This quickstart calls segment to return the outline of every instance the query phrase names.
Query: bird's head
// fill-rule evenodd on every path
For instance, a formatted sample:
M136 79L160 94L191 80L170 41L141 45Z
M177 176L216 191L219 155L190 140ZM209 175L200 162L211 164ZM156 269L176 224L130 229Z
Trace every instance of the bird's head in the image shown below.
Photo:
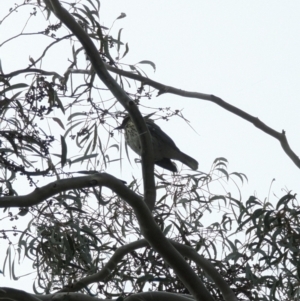
M125 129L126 127L126 126L130 120L130 118L131 117L128 116L124 117L124 118L120 126L117 127L113 130L118 130Z
M129 115L126 115L123 120L120 126L119 126L113 129L116 130L126 129L126 125L127 127L129 120L133 124ZM146 123L146 124L150 125L148 124L153 124L154 122L150 117L155 114L155 112L150 114L149 114L145 116L144 116Z

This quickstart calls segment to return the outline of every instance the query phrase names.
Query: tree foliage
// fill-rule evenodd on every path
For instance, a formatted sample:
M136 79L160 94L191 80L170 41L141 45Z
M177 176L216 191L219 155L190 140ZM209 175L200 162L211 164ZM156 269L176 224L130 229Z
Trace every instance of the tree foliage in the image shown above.
M145 64L155 68L155 64L147 59L129 66L121 62L130 50L128 44L122 40L122 28L115 37L109 28L100 24L100 0L89 0L62 4L57 0L40 1L26 1L13 7L1 20L2 27L17 15L31 11L27 22L35 26L35 32L26 32L26 26L20 33L1 42L1 47L25 36L26 43L38 43L39 57L29 57L29 66L6 72L9 65L4 56L0 72L0 116L1 120L0 141L1 188L0 207L4 208L2 221L13 221L29 217L29 223L21 230L7 226L1 232L3 246L7 242L7 251L3 269L4 274L16 279L18 270L15 263L22 257L32 261L36 277L33 286L36 295L2 287L0 295L17 300L39 298L39 293L48 294L43 300L57 296L106 298L123 299L137 298L184 299L192 297L197 300L299 300L299 206L295 195L288 191L278 199L275 208L269 198L262 201L251 195L247 201L242 201L240 187L247 178L243 173L228 171L226 158L217 158L208 172L180 170L178 174L171 174L157 167L154 171L150 137L141 114L153 114L151 118L162 121L180 118L186 120L181 111L166 107L149 107L148 100L156 93L177 93L175 88L168 89L162 84L152 81L142 69ZM128 184L121 179L120 169L128 171L133 166L127 163L131 156L123 146L121 136L113 130L129 112L140 134L143 151L142 160L135 160L143 172L142 177L133 175ZM292 158L284 133L280 136L269 128L265 132L282 141L282 146ZM228 110L228 105L214 95L209 98ZM243 115L240 110L231 106L230 110ZM59 52L59 58L53 55L54 48ZM125 18L124 12L115 21ZM205 99L205 94L198 93L198 97Z

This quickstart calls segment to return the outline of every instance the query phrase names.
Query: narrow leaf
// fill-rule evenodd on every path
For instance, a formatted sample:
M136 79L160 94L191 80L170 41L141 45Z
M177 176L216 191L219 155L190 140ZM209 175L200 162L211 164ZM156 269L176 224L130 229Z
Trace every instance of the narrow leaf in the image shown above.
M127 42L126 44L125 49L125 51L122 57L121 58L121 59L124 58L129 51L129 47Z
M166 236L170 230L172 226L171 224L169 225L164 229L163 234Z
M98 156L97 152L96 154L92 154L80 157L70 162L73 163L71 164L78 162L93 158L97 156Z
M144 61L141 61L137 64L148 64L152 66L154 70L155 71L156 71L156 67L154 63L152 61L146 60L142 60Z
M121 13L120 16L115 20L121 19L126 17L126 14L125 13Z
M62 122L59 118L55 117L51 118L61 126L59 127L63 127L61 128L65 129L63 123Z
M121 28L118 33L118 41L117 45L118 43L117 48L118 52L120 49L121 43L120 45L121 39L121 33L123 29L124 28Z
M67 159L67 145L63 136L61 136L61 147L62 149L61 162L62 168L65 164Z
M18 89L28 87L28 85L24 83L22 83L18 84L12 85L5 89L1 91L0 90L0 95L2 95L9 91L16 89Z
M65 110L63 105L59 97L58 96L56 91L54 89L54 102L55 102L57 103L59 108L60 108L63 113L64 114L65 114Z

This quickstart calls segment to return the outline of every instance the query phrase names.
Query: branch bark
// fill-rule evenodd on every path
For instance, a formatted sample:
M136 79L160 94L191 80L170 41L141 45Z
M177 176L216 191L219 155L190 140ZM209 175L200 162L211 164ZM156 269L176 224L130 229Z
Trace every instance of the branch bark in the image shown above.
M74 292L83 289L84 287L97 282L105 282L109 276L115 269L124 256L133 251L150 245L145 239L141 239L118 248L110 259L105 265L102 270L95 274L84 278L72 284L72 286L60 290L60 292ZM194 261L198 266L202 268L207 275L214 281L216 285L221 291L225 301L238 301L234 293L228 284L219 273L210 261L206 259L201 255L200 255L192 248L169 239L169 242L179 251L181 255L190 259Z
M158 90L159 90L159 95L164 93L168 93L180 96L191 98L195 98L209 101L214 103L218 105L228 111L234 114L251 123L256 127L279 141L283 150L298 168L300 168L300 159L296 154L291 148L289 144L284 129L281 133L275 130L268 126L264 123L258 118L253 116L242 110L226 102L220 98L216 96L204 93L187 91L173 87L164 85L164 84L155 81L143 76L127 71L122 70L106 64L105 65L108 71L142 82L144 85L148 85ZM63 78L54 72L48 72L43 70L37 69L23 69L4 75L0 75L0 77L6 78L12 76L14 76L20 73L30 72L34 72L47 75L53 75L59 78ZM74 70L69 69L66 73L67 75L70 73L90 73L86 70Z
M24 291L6 287L0 287L0 300L21 301L42 301L38 297L28 293Z
M188 295L183 295L167 292L153 292L149 291L151 292L145 292L136 294L129 296L124 300L129 301L154 301L152 300L159 301L191 301L195 300L193 299Z
M185 97L191 98L195 98L209 101L214 103L218 105L228 111L246 120L267 134L271 136L279 141L283 149L287 155L294 163L300 169L300 159L290 147L284 131L283 129L281 133L275 130L268 126L257 118L234 106L226 102L220 98L213 95L196 92L187 91L169 86L160 83L143 76L127 71L122 70L108 65L106 65L107 69L108 70L117 74L136 80L141 82L145 85L148 85L160 91L159 92L158 95L165 93L168 93Z
M106 299L104 299L96 298L96 297L85 294L79 293L59 293L43 295L38 295L30 294L22 290L15 289L4 287L0 287L0 300L3 301L58 301L66 301L64 300L72 301L102 301Z
M149 243L144 239L142 239L125 245L118 248L113 255L105 265L99 272L81 279L77 282L73 283L70 287L63 288L60 292L73 292L78 291L82 289L90 284L98 282L102 282L107 281L107 279L116 268L118 264L122 259L125 255L137 249L144 247L149 246Z
M83 29L75 20L66 9L63 8L58 0L47 0L51 5L53 12L60 21L68 27L81 43L90 59L92 65L95 71L98 76L112 93L128 112L130 116L135 124L138 131L141 142L142 150L142 163L144 187L144 199L151 211L154 207L156 197L156 193L154 177L154 163L153 150L151 138L148 128L145 123L144 119L140 113L136 105L133 101L118 84L108 72L103 61L102 60L97 49L92 41Z
M166 262L173 269L176 274L196 300L203 301L214 301L209 292L189 265L164 235L154 219L151 212L148 207L137 194L124 185L122 181L108 174L102 173L92 174L94 175L58 180L39 188L35 189L32 193L24 196L9 196L0 198L0 207L27 207L35 205L56 194L72 189L76 189L99 186L104 186L117 193L119 197L128 203L133 209L138 221L142 234L154 250L159 253Z
M102 299L80 293L75 293L71 292L65 293L62 292L53 294L43 295L38 296L31 294L26 293L25 291L3 287L2 289L0 286L0 299L4 301L8 300L13 301L66 301L64 300L73 301L98 301L109 300L107 299ZM153 301L153 299L157 301L193 301L194 299L189 295L181 295L173 293L165 292L144 292L142 293L135 294L126 298L127 301L131 301L138 300L138 301L145 300Z

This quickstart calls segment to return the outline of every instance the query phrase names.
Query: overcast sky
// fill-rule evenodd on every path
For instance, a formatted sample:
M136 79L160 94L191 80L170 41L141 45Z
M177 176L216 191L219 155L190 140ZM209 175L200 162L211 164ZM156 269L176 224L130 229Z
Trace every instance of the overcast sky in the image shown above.
M150 1L136 0L102 0L101 5L100 23L108 27L123 11L128 17L116 21L111 33L116 33L122 27L122 42L128 42L130 50L123 63L133 64L143 60L152 60L157 66L155 74L150 66L143 66L150 78L161 83L185 90L213 94L256 117L277 131L285 130L291 147L300 156L300 142L299 138L300 122L300 39L300 4L299 0L279 1L274 0L230 1L176 1L154 0ZM261 199L267 198L272 179L277 179L270 190L279 197L283 194L282 187L299 193L300 171L282 149L278 141L262 132L246 121L207 101L196 99L189 99L167 94L159 97L154 97L147 103L145 99L142 104L166 107L171 106L175 109L183 109L184 116L189 120L196 132L179 119L158 123L173 139L180 149L198 160L200 171L207 172L216 157L225 157L229 162L229 171L244 172L250 181L243 185L244 200L254 193ZM14 61L11 53L4 48L0 50L1 59L5 61L6 71L13 71L8 65L9 58ZM4 282L1 278L1 285L20 287L20 282L9 282L6 276ZM7 1L0 1L0 16L7 7ZM16 47L16 56L20 50ZM34 49L34 44L27 47ZM0 26L0 39L2 34Z
M102 1L101 17L104 24L109 24L123 11L128 17L117 21L114 27L116 31L122 28L123 41L129 43L130 51L125 61L131 64L146 59L155 62L158 70L153 74L150 66L148 76L159 82L185 90L213 94L256 117L279 132L285 130L291 147L300 156L299 128L300 98L300 39L300 1L294 1L172 1L172 5L167 1L121 1ZM243 172L249 177L249 183L243 188L250 193L257 191L259 197L263 199L267 195L272 178L276 179L273 189L278 195L283 187L297 192L299 188L300 171L286 155L277 141L256 128L251 124L213 104L202 100L183 98L167 94L153 99L149 103L183 109L185 115L199 135L192 132L187 125L179 121L160 124L181 148L198 159L200 170L207 171L215 157L226 157L229 161L230 170ZM178 126L183 126L184 132L178 132Z

